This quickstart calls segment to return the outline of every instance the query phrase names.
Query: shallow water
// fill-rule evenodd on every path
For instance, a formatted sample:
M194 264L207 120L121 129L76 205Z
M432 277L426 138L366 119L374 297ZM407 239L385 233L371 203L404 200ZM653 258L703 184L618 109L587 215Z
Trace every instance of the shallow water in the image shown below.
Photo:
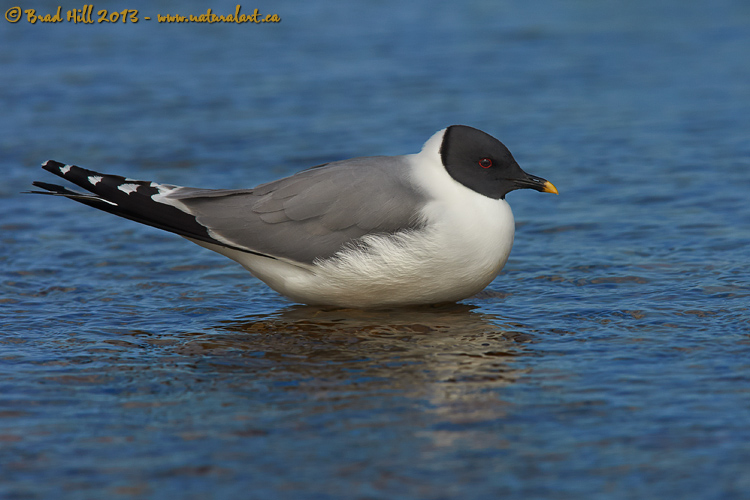
M518 4L384 1L369 5L267 3L256 8L283 17L279 25L48 25L1 22L0 105L0 138L4 180L0 187L0 498L746 498L750 489L750 343L749 282L750 185L750 8L742 2L540 2ZM373 312L319 309L291 304L245 273L239 266L176 237L63 200L19 194L34 180L53 180L37 166L49 158L130 177L206 187L248 187L321 162L361 155L414 153L432 133L454 122L474 125L504 140L525 170L555 182L560 197L517 191L508 196L517 218L516 244L505 270L485 291L456 305ZM167 1L128 5L152 16L178 9ZM207 5L187 2L178 10L200 14ZM234 4L216 3L212 10L233 12ZM42 1L36 9L53 13L56 6Z

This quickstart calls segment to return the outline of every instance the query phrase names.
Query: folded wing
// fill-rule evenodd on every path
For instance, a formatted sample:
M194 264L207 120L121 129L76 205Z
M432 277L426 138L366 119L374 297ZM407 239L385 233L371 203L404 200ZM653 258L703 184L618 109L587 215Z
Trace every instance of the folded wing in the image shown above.
M63 196L113 214L197 240L268 257L308 263L330 257L347 245L354 244L365 234L393 233L419 227L422 196L410 183L405 157L376 157L349 160L331 163L303 171L295 175L250 189L234 190L216 190L182 187L128 179L120 176L103 174L53 161L45 162L43 168L93 193L78 193L53 184L34 182L35 186L44 189L43 193Z

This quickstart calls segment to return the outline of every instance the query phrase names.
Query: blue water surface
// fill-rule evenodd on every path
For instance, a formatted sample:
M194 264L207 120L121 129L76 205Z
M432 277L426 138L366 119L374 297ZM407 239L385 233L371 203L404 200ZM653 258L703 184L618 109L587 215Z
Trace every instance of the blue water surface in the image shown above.
M0 23L0 159L0 497L11 499L183 498L533 499L630 498L732 499L750 497L750 202L750 5L742 0L593 2L583 1L262 2L242 5L242 13L279 14L281 23L164 24L156 14L234 13L235 2L164 1L95 5L95 9L139 9L139 23ZM249 187L327 161L357 156L416 152L433 132L457 122L478 127L503 140L526 171L552 180L561 196L519 190L508 195L517 220L516 243L505 270L485 291L456 305L372 312L313 308L294 304L277 295L232 262L178 238L62 199L24 194L34 180L55 181L38 166L47 158L139 179L202 187ZM58 3L40 0L32 6L41 14L56 12Z

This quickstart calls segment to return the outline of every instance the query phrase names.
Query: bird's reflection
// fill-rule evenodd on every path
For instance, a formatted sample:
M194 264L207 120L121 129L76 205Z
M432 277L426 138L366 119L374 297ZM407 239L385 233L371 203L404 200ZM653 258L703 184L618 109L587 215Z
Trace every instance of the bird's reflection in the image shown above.
M169 380L170 391L181 389L192 394L190 400L219 398L227 411L237 411L236 418L252 421L255 430L264 426L259 415L282 413L294 415L300 425L319 425L319 420L338 419L345 425L368 425L349 418L354 414L375 426L404 419L419 421L419 434L430 447L449 446L458 439L478 448L486 447L488 436L482 429L504 417L510 406L502 394L530 370L523 358L532 355L530 328L468 305L455 304L416 308L369 311L292 306L277 312L221 321L198 332L155 335L144 331L122 332L137 337L139 347L149 343L160 358L151 360L152 366L164 367L151 373ZM180 406L165 411L184 412Z
M391 387L412 388L421 387L424 383L507 384L517 379L522 371L515 366L516 358L524 352L524 344L531 338L517 325L512 325L493 315L477 311L474 305L452 304L416 308L370 311L342 309L323 309L305 306L293 306L275 314L250 316L217 324L212 332L189 335L176 348L176 352L188 356L200 355L211 359L224 358L215 368L221 370L274 370L278 376L280 371L310 380L327 381L357 378L359 384L388 382Z

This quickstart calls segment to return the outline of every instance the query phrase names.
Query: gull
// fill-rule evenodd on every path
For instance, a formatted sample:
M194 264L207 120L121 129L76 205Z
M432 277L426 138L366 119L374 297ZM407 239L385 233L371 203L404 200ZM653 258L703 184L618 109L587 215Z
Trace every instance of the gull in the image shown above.
M294 301L312 305L352 308L374 308L455 302L480 292L498 275L508 259L514 239L515 225L512 211L505 198L510 191L523 188L558 194L553 183L523 171L504 144L483 131L464 125L453 125L435 133L416 154L364 157L326 163L250 189L204 189L141 181L97 172L51 160L42 165L44 169L88 191L84 193L46 182L32 183L43 190L31 192L61 196L133 221L169 231L236 261L271 288Z

